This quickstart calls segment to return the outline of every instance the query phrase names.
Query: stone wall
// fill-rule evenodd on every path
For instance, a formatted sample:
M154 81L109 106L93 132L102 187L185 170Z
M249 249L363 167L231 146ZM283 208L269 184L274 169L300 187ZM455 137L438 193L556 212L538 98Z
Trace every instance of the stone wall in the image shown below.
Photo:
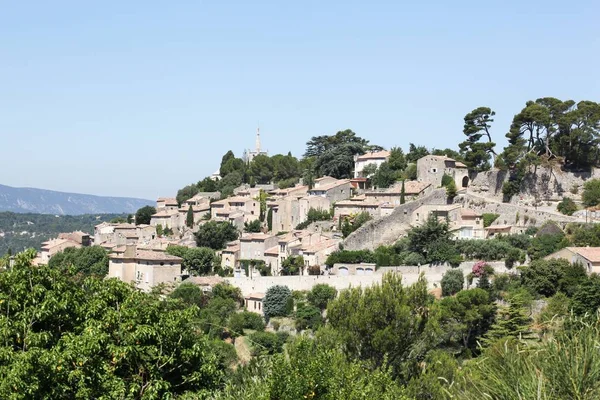
M426 196L417 200L399 206L388 216L379 218L368 222L346 238L343 244L344 249L351 250L368 249L373 250L380 245L385 244L392 244L410 228L410 222L412 217L412 213L419 207L425 204L436 204L440 205L447 204L447 198L445 189L436 189Z
M257 292L265 293L271 287L277 285L283 285L288 287L292 290L311 290L315 284L327 284L334 287L339 291L351 287L367 287L380 282L386 272L401 273L403 285L410 285L417 282L421 273L427 280L429 288L440 287L440 283L443 276L451 267L442 265L434 266L425 265L420 267L405 266L391 267L381 267L372 275L352 275L344 276L332 275L310 276L280 276L225 278L232 285L240 288L244 296ZM506 269L503 262L490 262L496 273L516 272L515 268L511 271ZM463 262L458 268L462 270L465 276L471 272L474 262Z

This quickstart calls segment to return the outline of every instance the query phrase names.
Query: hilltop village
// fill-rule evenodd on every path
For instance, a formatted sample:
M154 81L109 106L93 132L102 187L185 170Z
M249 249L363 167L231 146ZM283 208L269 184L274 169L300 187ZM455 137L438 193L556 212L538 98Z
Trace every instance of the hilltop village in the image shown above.
M208 288L225 280L240 288L248 300L260 301L270 286L285 285L294 290L310 290L316 283L325 282L339 290L352 286L370 285L380 281L385 271L401 272L405 284L416 282L422 273L427 278L430 289L437 291L445 271L458 266L468 275L479 257L465 253L460 246L436 258L426 245L418 252L406 246L407 237L412 230L434 224L444 225L451 241L466 243L521 235L533 238L541 227L562 232L568 225L596 221L599 216L595 208L582 206L583 185L600 175L594 167L588 173L573 173L560 168L558 163L540 162L521 179L518 194L506 193L514 179L514 170L491 168L488 161L492 153L475 161L452 150L430 150L411 144L407 155L398 147L387 150L358 137L352 131L344 131L330 137L315 137L308 144L307 156L320 146L323 154L338 141L356 147L344 174L329 164L331 175L316 172L314 164L300 177L282 173L287 169L299 169L295 157L279 155L272 157L262 148L260 132L256 133L254 150L244 150L241 160L229 152L216 172L198 183L182 189L173 197L158 197L155 207L144 207L131 221L105 222L96 226L92 236L81 232L66 233L43 244L36 263L48 263L51 257L69 247L99 246L109 252L108 276L129 282L145 292L162 284L174 287L185 280ZM513 266L525 263L531 258L526 249L515 249L485 259L498 271L517 273ZM569 258L580 257L590 273L600 271L600 251L568 246ZM199 247L205 250L203 261L201 252L187 254L186 250ZM574 208L568 212L561 210L566 203Z
M341 399L598 399L600 271L600 104L543 98L529 103L514 118L502 151L492 141L493 110L480 106L464 117L465 140L454 149L432 149L413 144L383 148L349 130L310 138L302 157L267 152L257 131L254 148L237 155L228 150L215 173L138 209L135 215L91 216L98 223L88 232L65 232L44 243L39 254L33 249L0 257L0 324L3 329L0 398L64 398L64 392L82 398Z

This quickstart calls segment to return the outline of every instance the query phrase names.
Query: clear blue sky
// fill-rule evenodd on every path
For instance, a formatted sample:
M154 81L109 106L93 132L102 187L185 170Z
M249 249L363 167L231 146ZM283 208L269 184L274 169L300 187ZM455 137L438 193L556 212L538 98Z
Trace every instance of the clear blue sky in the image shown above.
M463 115L477 106L491 106L498 114L492 131L501 146L513 115L530 99L548 96L564 99L600 101L600 4L599 0L565 1L345 1L209 1L99 1L0 1L0 134L3 162L0 171L0 184L96 194L145 197L174 195L176 190L213 172L228 149L240 156L244 148L253 147L256 125L260 123L264 146L273 154L290 152L300 157L310 137L350 128L376 145L408 147L409 141L435 148L455 147L462 138Z

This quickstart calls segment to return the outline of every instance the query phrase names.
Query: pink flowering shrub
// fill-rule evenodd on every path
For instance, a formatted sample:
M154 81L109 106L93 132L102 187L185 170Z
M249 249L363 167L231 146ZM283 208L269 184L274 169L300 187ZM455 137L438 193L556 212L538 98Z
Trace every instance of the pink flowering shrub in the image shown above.
M476 277L481 277L486 271L486 267L489 265L483 261L478 261L473 265L472 270L472 274Z

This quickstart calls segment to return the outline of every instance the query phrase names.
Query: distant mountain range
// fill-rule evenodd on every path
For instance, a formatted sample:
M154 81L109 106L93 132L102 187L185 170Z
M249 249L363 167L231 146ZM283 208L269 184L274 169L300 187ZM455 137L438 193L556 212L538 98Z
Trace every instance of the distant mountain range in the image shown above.
M0 185L0 212L7 211L18 213L33 213L63 215L102 214L109 213L113 214L134 213L140 208L147 205L154 205L154 201L136 198L110 197L60 192L33 188L17 188Z

